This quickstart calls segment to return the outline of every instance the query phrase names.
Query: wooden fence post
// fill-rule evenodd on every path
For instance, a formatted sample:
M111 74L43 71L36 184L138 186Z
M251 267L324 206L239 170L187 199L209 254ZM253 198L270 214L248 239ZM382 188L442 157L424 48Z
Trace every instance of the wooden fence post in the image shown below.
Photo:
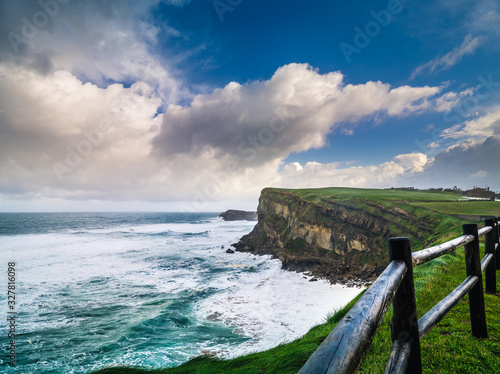
M388 243L389 251L389 261L400 260L404 262L407 267L407 271L393 299L393 310L394 316L391 327L392 333L392 341L398 340L402 344L409 342L411 349L407 372L413 374L422 374L420 343L418 328L418 319L417 315L411 250L410 239L406 237L399 237L397 238L390 238Z
M495 239L496 241L495 233L496 229L495 222L495 218L485 219L485 226L491 226L493 229L485 235L485 254L491 253L493 256L493 258L488 265L485 271L485 275L486 293L496 294L496 262Z
M494 219L496 223L497 224L495 232L495 243L499 243L500 241L500 227L499 225L500 221L500 217L498 217ZM496 260L496 269L499 270L500 268L500 243L498 249L497 247Z
M465 255L467 276L477 276L478 280L469 292L469 304L472 334L472 335L478 338L487 338L488 336L486 323L484 299L480 256L479 249L479 244L477 224L471 224L465 224L462 226L464 235L472 235L475 237L474 241L465 245Z

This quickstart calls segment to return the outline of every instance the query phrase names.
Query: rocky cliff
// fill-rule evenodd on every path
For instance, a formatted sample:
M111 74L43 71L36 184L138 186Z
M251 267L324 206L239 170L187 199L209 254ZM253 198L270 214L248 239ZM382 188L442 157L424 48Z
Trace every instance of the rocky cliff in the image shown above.
M308 201L291 191L266 188L261 193L258 209L258 223L250 234L246 235L235 246L238 251L247 251L259 254L270 254L282 261L284 268L297 271L308 271L316 276L326 278L334 282L352 284L367 283L375 279L387 265L387 239L392 236L408 236L415 239L432 230L431 225L419 221L416 216L400 207L389 204L381 204L365 199L360 200L355 204L331 200L324 200L319 203Z
M234 210L230 209L220 214L219 217L224 219L226 221L230 221L245 220L250 221L257 220L257 213L254 211L250 211Z

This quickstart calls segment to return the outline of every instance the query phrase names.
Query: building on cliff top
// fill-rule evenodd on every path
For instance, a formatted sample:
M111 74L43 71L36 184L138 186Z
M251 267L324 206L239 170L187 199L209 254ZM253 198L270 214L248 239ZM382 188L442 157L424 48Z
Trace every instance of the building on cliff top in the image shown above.
M493 201L495 200L495 192L490 190L489 186L485 189L478 187L474 187L473 189L469 190L466 191L468 197L477 198Z

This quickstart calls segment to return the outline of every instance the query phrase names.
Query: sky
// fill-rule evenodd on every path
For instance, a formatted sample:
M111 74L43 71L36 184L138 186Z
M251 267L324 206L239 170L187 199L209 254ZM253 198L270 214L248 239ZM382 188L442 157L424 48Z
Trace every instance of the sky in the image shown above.
M455 187L466 189L478 186L500 191L500 3L495 0L352 1L236 0L86 0L0 1L0 212L31 211L222 211L230 208L255 210L263 187L307 188L337 186L371 188L408 187L424 188Z

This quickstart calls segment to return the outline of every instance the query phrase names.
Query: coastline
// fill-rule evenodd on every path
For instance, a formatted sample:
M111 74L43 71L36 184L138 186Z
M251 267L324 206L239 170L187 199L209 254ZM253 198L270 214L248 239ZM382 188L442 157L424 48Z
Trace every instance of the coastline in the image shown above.
M282 248L275 246L269 246L255 245L252 240L251 233L242 237L239 242L232 244L237 252L244 252L262 256L269 255L274 259L280 260L282 265L282 269L293 272L301 273L307 276L313 276L309 281L314 281L320 279L325 280L332 285L343 285L350 288L355 287L360 288L369 287L377 276L375 275L367 275L361 271L355 271L351 273L349 267L345 266L341 267L341 274L337 265L315 256L291 256Z

